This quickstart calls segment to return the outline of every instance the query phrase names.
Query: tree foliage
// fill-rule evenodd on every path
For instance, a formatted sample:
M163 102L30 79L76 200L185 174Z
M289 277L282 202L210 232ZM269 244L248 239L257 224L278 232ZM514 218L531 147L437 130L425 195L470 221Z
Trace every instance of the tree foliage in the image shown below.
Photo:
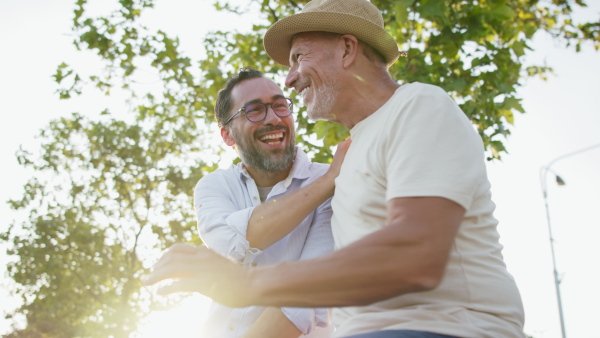
M298 12L306 1L257 0L236 6L224 1L215 3L215 9L241 14L256 13L256 22L250 32L214 31L207 35L203 44L206 57L193 60L182 52L179 39L164 31L153 31L144 27L144 13L153 9L153 0L119 0L116 11L98 18L86 10L87 0L77 0L72 25L77 49L95 52L102 69L97 75L85 76L65 63L58 66L54 75L60 99L69 99L93 88L110 95L115 89L129 93L130 112L114 114L105 109L96 119L79 114L53 121L41 134L43 145L39 155L22 150L17 157L22 165L38 172L26 185L22 199L10 202L13 209L28 211L28 221L14 225L0 237L18 260L8 266L9 274L19 286L15 292L23 297L23 305L14 313L26 316L27 326L12 333L11 337L89 337L126 336L136 328L136 323L151 309L146 306L151 295L140 288L139 278L146 271L142 255L160 250L177 241L197 242L191 197L193 186L200 177L216 167L215 163L206 159L222 150L207 143L206 132L216 128L212 109L218 92L230 75L243 66L253 66L281 81L287 69L270 60L263 50L262 37L270 24L283 17ZM525 113L516 92L525 77L545 76L551 69L544 65L523 66L523 61L534 33L545 31L563 43L578 50L590 41L597 50L600 46L600 22L575 24L570 17L573 6L585 6L584 1L490 0L372 0L382 10L387 28L407 55L389 68L392 75L402 83L417 81L438 85L450 93L473 122L483 139L490 158L499 158L505 150L502 140L509 135L514 113ZM327 122L312 122L301 112L297 117L297 141L318 161L329 161L332 147L348 135L345 127ZM134 79L139 70L151 68L160 78L158 91L141 90Z

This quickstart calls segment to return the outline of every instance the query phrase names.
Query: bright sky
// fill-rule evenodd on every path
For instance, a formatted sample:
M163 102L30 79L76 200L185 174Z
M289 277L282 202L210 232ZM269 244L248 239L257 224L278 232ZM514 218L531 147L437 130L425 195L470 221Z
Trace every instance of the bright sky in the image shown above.
M522 293L526 314L525 332L537 338L554 338L560 335L549 239L539 175L540 168L559 156L600 143L600 53L587 46L582 53L577 54L558 45L545 36L539 35L532 46L536 51L528 56L528 63L544 63L555 68L555 75L545 82L535 79L528 80L519 93L528 114L516 116L513 134L506 143L510 154L505 156L503 162L490 163L489 172L506 261ZM76 53L71 43L72 1L22 0L1 0L0 5L0 75L0 109L4 123L0 124L0 154L3 170L1 180L0 201L20 197L23 186L32 173L19 167L14 155L20 145L29 150L37 150L35 137L48 121L74 112L93 113L108 105L118 107L118 100L109 101L103 96L89 95L81 99L59 102L51 77L57 65L64 61L78 67L94 67L94 57L88 53ZM561 288L567 335L571 337L600 338L600 327L596 324L600 299L600 246L596 244L600 235L600 221L595 212L600 205L600 147L559 161L551 168L568 183L560 188L554 183L552 175L548 175L548 195L558 269L563 280ZM199 54L202 35L209 29L229 29L233 26L248 27L250 17L234 18L216 14L210 5L212 1L158 0L150 25L180 36L183 46L193 59ZM184 303L179 312L154 314L151 323L143 332L142 337L167 336L165 329L179 327L188 331L179 337L191 337L206 307L199 296ZM0 311L5 312L16 306L15 300L9 296L10 280L0 275ZM576 11L576 18L587 20L600 18L600 2L588 0L592 7ZM19 217L4 204L0 204L0 231L4 231L14 218ZM0 315L0 335L8 332L8 322ZM2 247L0 267L9 261Z

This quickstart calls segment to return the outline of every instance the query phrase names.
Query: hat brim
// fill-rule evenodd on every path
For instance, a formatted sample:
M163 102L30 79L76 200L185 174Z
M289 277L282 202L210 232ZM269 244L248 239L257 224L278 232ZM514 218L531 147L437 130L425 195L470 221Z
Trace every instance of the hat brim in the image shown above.
M369 21L351 14L328 12L307 12L293 15L283 19L272 25L265 34L263 43L266 52L274 61L285 66L290 67L289 60L289 55L291 47L291 41L294 35L304 32L319 31L343 34L352 34L358 39L366 43L375 49L384 56L388 66L394 63L398 58L400 54L396 43L391 35L383 28Z

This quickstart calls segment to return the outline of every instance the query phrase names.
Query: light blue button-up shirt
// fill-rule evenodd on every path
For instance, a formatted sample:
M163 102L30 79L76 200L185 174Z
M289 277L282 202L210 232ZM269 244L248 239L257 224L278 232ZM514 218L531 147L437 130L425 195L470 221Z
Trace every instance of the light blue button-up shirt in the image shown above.
M194 200L200 235L205 245L222 255L247 266L259 266L272 265L280 262L301 260L314 258L331 252L334 246L330 223L332 213L329 200L321 205L309 215L288 235L264 250L250 247L246 234L248 223L254 209L261 204L259 192L255 182L244 168L241 162L225 170L218 170L202 178L195 187ZM213 302L203 329L203 337L240 337L251 327L266 307L230 308ZM329 165L310 162L306 154L297 148L293 166L288 177L274 186L268 196L266 202L280 198L310 184L327 171ZM283 312L298 329L309 337L328 337L331 331L330 314L327 309L297 308L282 308Z

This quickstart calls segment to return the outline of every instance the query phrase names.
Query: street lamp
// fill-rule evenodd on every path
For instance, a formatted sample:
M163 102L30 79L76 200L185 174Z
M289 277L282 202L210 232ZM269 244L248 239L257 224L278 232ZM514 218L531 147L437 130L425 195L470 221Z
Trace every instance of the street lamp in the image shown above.
M540 174L541 187L545 204L548 229L551 250L554 276L555 288L557 299L561 330L562 338L566 338L564 319L560 289L561 278L559 277L556 265L554 246L554 239L552 233L549 209L547 195L547 176L548 172L554 175L557 185L562 186L566 184L562 178L551 169L551 166L557 162L563 159L600 147L600 143L579 150L562 155L549 162L546 166L541 167Z

